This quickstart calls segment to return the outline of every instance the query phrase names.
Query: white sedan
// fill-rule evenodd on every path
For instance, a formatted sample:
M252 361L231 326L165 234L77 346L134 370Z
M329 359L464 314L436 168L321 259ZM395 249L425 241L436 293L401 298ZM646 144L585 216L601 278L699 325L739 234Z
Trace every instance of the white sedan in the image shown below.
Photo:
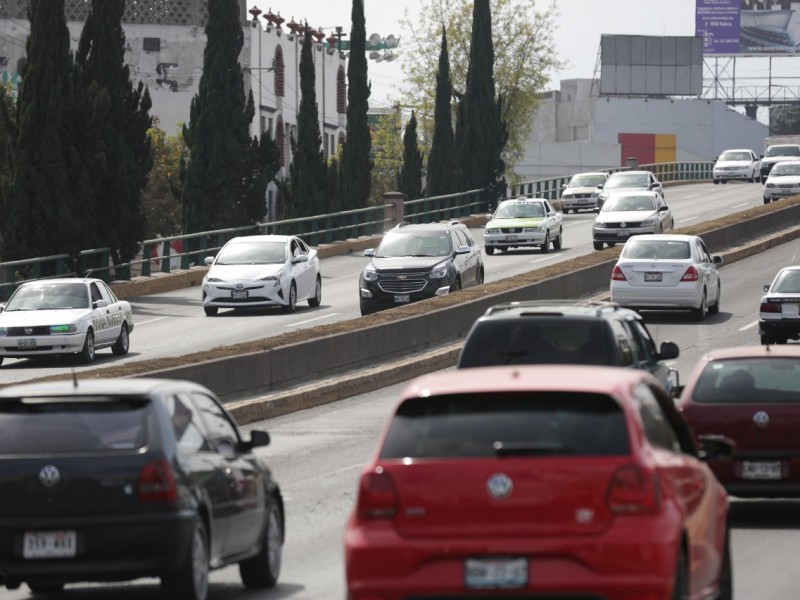
M770 171L763 188L763 198L764 204L783 198L800 194L800 160L777 162Z
M316 250L310 249L303 240L295 236L273 235L254 235L233 238L222 247L216 256L206 258L205 262L210 268L202 282L202 304L206 315L215 316L220 308L244 309L279 306L288 312L294 311L297 303L306 300L312 308L321 304L321 284L320 263Z
M129 349L129 335L134 326L131 307L127 301L119 300L108 286L101 279L61 278L32 281L20 285L0 312L0 365L4 358L33 358L48 355L76 355L82 363L91 363L94 359L96 350L109 347L115 355L126 355Z
M759 318L759 329L761 344L784 343L789 339L800 339L800 266L783 267L773 279L772 283L764 286L765 294L760 301ZM779 167L780 163L772 169Z
M719 313L721 297L721 283L717 266L722 263L722 257L711 255L702 239L697 235L657 234L630 238L626 243L612 272L610 287L611 300L622 306L637 310L646 309L659 310L690 309L698 320L703 320L708 312Z
M713 167L713 171L712 175L714 184L726 183L730 180L743 180L749 182L756 182L760 177L760 158L751 149L731 149L723 152L717 159Z

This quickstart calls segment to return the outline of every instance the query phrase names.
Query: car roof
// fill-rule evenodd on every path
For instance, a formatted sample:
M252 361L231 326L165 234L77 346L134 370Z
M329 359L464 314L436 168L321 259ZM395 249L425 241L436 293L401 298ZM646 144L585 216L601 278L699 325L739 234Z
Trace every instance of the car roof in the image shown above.
M707 362L718 360L723 360L739 358L766 358L775 357L800 358L800 345L782 345L753 345L723 348L712 350L704 355L703 360Z
M780 269L778 273L785 271L791 271L800 270L800 265L790 265L792 266L787 266Z
M793 160L781 161L774 166L776 166L780 165L781 166L793 166L800 165L800 159L797 159Z
M420 231L441 229L446 230L451 227L466 227L460 220L451 220L449 221L443 221L431 223L413 224L406 222L402 222L388 232L395 232L400 230L407 231Z
M630 237L625 244L632 243L654 241L692 241L699 237L695 235L681 234L651 234L644 236L638 236Z
M30 285L38 285L52 283L66 284L67 283L85 283L102 282L102 280L98 278L85 278L75 277L73 278L51 278L39 279L22 283L21 286Z
M246 242L285 242L295 236L271 234L258 234L260 235L239 236L232 238L227 242L228 244Z
M616 303L600 301L542 300L537 301L518 301L499 304L490 307L480 319L493 318L516 318L521 316L546 315L564 315L597 318L617 314L625 317L630 316L638 318L638 314L631 310L620 306Z
M161 378L107 378L103 379L78 379L76 384L73 380L38 382L18 384L0 388L0 399L5 398L24 396L30 397L45 396L61 396L70 397L92 395L135 396L147 395L162 389L166 390L174 388L191 389L198 391L208 391L204 387L191 381Z

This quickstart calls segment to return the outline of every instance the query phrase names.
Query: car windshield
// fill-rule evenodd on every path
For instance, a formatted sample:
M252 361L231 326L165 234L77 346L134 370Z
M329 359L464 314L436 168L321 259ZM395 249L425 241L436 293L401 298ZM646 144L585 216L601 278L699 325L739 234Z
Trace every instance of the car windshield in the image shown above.
M726 151L721 154L718 160L721 161L748 161L752 160L751 156L748 152L732 151Z
M800 164L795 164L777 163L770 172L770 176L800 176Z
M541 202L513 202L511 203L502 203L498 208L493 218L498 219L531 218L540 218L545 216L545 211Z
M608 188L647 187L649 184L649 174L645 173L619 173L611 176L603 187Z
M654 259L677 260L684 260L690 258L690 246L688 241L656 240L648 240L633 238L624 247L622 253L622 258L635 259Z
M792 357L757 357L740 359L716 360L709 362L701 374L691 397L697 403L800 403L800 361Z
M601 212L620 211L654 211L656 207L655 199L651 196L633 196L615 197L611 196L603 205Z
M38 282L19 287L7 304L4 312L59 309L89 309L90 303L87 286L83 282L67 283L56 283Z
M445 459L471 457L480 458L515 455L530 456L573 456L622 455L630 453L623 410L613 398L600 394L551 391L547 392L507 392L456 394L445 396L408 399L402 404L393 418L381 451L381 459L428 458Z
M451 254L449 237L445 231L432 231L428 232L418 231L408 232L396 231L386 234L376 252L375 256L380 258L407 257L413 256L424 257L447 256Z
M784 156L800 156L800 146L772 146L767 149L764 155L765 157Z
M282 241L275 241L267 242L261 241L257 242L239 242L225 245L217 257L215 264L220 265L274 264L275 263L284 263L286 260L286 243Z
M770 291L774 293L800 293L800 270L790 269L792 270L782 270L777 276L774 283L771 287Z
M569 181L568 187L595 187L606 182L607 178L604 174L592 174L590 175L576 175Z

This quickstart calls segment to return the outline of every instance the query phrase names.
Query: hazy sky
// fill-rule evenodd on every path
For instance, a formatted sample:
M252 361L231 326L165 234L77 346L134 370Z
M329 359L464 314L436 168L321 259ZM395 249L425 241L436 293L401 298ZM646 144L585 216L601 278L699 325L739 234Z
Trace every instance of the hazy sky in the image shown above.
M695 0L557 0L558 16L556 20L555 51L562 60L569 61L569 66L559 73L552 73L548 89L556 89L561 79L592 77L598 55L601 34L693 36L695 27ZM418 15L420 0L364 0L367 35L373 34L401 36L400 58L392 63L376 63L369 60L369 76L372 82L371 106L388 105L388 98L392 96L394 86L402 80L402 37L404 33L398 22L407 9L410 16ZM351 0L248 0L248 7L255 5L265 11L271 9L288 20L307 21L315 28L322 27L327 34L338 24L350 31ZM550 0L537 0L536 7L541 11L550 6Z

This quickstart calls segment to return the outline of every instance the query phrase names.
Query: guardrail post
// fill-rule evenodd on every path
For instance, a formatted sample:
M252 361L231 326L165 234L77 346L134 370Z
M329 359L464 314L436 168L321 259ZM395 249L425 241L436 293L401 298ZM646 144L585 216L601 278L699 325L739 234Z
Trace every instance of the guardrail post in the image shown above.
M151 256L152 248L151 244L147 243L143 243L142 250L142 255L143 261L141 265L141 276L150 276L151 262Z
M169 241L162 242L161 272L168 273L170 272L171 248L171 242Z

